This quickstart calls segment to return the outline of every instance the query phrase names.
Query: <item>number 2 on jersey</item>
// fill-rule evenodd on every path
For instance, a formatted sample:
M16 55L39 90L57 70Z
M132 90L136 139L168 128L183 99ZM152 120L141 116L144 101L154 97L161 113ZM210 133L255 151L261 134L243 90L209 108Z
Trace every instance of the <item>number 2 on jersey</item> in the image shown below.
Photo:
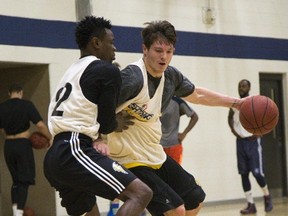
M63 112L65 112L58 109L61 103L66 100L69 96L72 90L72 85L70 83L66 83L65 86L59 89L56 94L56 103L57 101L55 108L53 109L52 116L63 116ZM64 89L65 92L62 95L62 93Z

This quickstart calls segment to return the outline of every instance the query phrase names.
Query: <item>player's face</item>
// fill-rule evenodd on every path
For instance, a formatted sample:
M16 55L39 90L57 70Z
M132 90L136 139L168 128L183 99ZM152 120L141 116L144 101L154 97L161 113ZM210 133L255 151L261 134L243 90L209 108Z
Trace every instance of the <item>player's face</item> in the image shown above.
M245 81L243 81L239 83L238 87L238 91L241 98L246 97L249 95L250 88L248 83Z
M113 32L109 29L106 29L106 34L103 40L101 40L101 44L99 52L99 54L100 55L96 56L102 60L108 61L112 63L113 60L115 60L115 54L116 48L114 44L114 36Z
M160 40L158 40L153 43L149 49L144 45L143 44L143 48L144 60L147 71L154 77L161 77L171 61L175 49L172 44L168 44Z

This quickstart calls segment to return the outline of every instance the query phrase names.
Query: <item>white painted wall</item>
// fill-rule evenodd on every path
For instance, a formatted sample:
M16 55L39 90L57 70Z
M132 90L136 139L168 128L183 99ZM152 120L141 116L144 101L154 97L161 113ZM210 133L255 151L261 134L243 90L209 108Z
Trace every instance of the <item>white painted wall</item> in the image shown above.
M166 19L174 24L176 30L196 32L202 32L251 36L281 38L288 38L288 25L287 20L288 0L211 0L210 5L215 8L216 16L216 23L212 26L204 25L202 21L202 8L207 6L209 0L123 0L119 1L111 0L91 0L92 4L93 15L102 16L111 20L113 25L143 27L143 23L152 20ZM183 166L199 180L207 194L206 201L215 201L244 198L239 175L237 174L235 140L228 127L227 120L228 108L215 108L192 105L199 115L200 119L196 126L184 142L184 161ZM285 74L284 86L285 110L288 110L287 104L288 62L282 61L213 58L181 56L175 56L171 64L177 67L196 85L206 87L233 96L238 96L237 87L238 81L243 78L249 79L252 84L252 94L259 94L259 72L280 73ZM51 82L51 92L54 91L59 79L70 64L79 56L79 52L74 50L38 48L0 45L0 61L42 63L48 63ZM52 20L76 21L75 2L71 0L15 0L12 7L10 0L1 0L0 14L4 15ZM123 67L141 57L141 54L117 53L117 60ZM100 208L103 212L108 210L108 201L99 198ZM255 196L262 196L261 191L253 179L253 192ZM61 208L58 200L57 216L66 215L65 210ZM286 112L286 138L288 137L288 120ZM181 127L187 123L184 118Z
M50 20L72 21L76 21L75 14L75 0L16 0L12 2L9 0L1 0L0 14L3 15L19 17L23 17L39 19Z

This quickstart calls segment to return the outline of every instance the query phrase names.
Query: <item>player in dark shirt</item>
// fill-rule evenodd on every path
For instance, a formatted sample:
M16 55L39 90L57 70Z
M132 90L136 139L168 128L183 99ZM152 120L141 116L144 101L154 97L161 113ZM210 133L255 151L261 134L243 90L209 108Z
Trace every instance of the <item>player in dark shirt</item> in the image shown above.
M31 122L37 126L37 129L47 137L51 139L51 136L39 113L33 103L30 101L22 99L23 95L23 90L21 85L17 84L12 84L8 93L11 98L0 104L0 129L6 136L4 147L4 154L6 162L12 178L13 184L11 190L13 215L23 215L23 209L24 209L28 194L28 186L35 184L35 168L33 150L29 138L30 134L29 130Z

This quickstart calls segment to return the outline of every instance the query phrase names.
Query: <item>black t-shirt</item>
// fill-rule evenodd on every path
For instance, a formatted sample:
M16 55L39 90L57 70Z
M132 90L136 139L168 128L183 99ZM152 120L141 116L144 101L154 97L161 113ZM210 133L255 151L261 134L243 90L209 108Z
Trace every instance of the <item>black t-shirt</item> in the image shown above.
M33 124L37 124L39 121L43 120L42 119L39 113L33 103L30 101L17 98L12 98L14 99L9 99L4 102L0 104L0 128L5 130L6 135L14 135L25 131L29 129L30 125L30 120Z

